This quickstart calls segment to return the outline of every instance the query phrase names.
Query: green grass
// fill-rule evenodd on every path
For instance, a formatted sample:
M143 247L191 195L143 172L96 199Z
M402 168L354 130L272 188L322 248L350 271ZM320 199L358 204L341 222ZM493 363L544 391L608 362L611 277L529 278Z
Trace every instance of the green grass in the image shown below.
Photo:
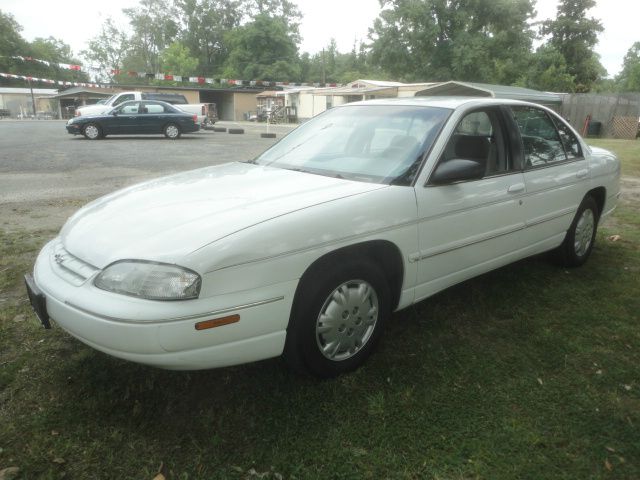
M622 174L624 175L640 177L640 139L634 140L599 139L591 138L586 139L588 144L604 148L613 151L621 159L623 166Z
M613 226L601 230L591 260L581 269L564 270L539 257L522 261L450 289L394 316L377 351L363 369L329 382L291 375L278 359L243 366L200 372L170 372L120 361L90 349L56 328L48 332L38 326L24 296L21 274L29 269L39 248L53 233L0 232L0 471L12 465L21 468L21 479L152 479L162 462L168 471L167 479L412 479L639 479L640 467L640 206L629 203L618 208Z

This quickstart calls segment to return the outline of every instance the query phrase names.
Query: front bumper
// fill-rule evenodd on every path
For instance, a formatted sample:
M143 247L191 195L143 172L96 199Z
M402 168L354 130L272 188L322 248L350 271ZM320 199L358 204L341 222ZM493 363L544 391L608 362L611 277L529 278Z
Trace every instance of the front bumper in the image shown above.
M79 285L72 284L56 271L58 267L53 259L52 241L44 247L35 264L33 277L35 286L44 296L47 315L58 325L85 344L118 358L169 369L188 370L220 367L251 362L280 355L283 350L291 305L297 281L286 282L248 291L197 300L166 302L143 300L102 291L93 286L93 276ZM235 314L241 318L238 322L206 330L195 330L196 323Z
M82 130L81 125L77 124L66 124L66 129L69 134L77 135L82 133Z

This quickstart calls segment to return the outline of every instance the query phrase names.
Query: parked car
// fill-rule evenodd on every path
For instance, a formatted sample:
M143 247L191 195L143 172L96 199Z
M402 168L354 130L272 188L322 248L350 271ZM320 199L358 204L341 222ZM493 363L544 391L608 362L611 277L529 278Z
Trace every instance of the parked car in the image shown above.
M291 365L325 378L355 369L371 354L392 312L408 307L452 285L526 257L552 250L566 267L581 266L591 254L598 223L615 209L619 193L620 164L613 153L586 145L576 132L550 109L528 103L493 99L445 98L414 98L361 102L336 107L308 121L252 161L213 166L146 182L100 198L84 207L69 219L58 236L44 247L26 280L32 305L46 328L52 320L91 347L124 359L170 369L196 369L227 366L283 355Z
M175 94L151 92L141 92L132 91L117 93L106 99L100 100L95 104L82 106L75 109L74 116L80 116L99 115L104 114L123 103L127 101L138 100L146 100L163 101L172 104L184 112L194 114L198 116L198 122L204 125L213 124L218 120L216 104L212 103L205 103L189 104L185 96L181 94Z
M146 101L131 101L125 102L105 114L75 117L69 120L66 125L67 132L74 135L82 134L88 139L94 140L102 138L108 135L115 135L164 134L166 138L175 139L180 137L182 133L189 133L198 131L200 126L197 122L197 115L188 114L165 102L144 100Z

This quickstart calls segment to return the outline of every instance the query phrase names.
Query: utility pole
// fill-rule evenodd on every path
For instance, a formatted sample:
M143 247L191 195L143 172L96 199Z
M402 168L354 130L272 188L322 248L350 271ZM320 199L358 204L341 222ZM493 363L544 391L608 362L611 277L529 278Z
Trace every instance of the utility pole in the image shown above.
M32 100L33 114L35 120L37 114L36 111L36 104L33 90L31 82L31 80L28 76L27 79L30 90Z

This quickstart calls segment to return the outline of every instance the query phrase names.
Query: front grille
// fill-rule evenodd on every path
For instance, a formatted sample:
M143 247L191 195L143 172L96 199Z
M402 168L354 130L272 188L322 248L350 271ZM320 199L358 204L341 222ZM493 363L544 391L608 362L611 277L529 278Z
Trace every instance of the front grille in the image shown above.
M99 269L85 262L68 252L64 247L60 239L56 239L52 249L51 258L51 262L53 269L57 275L75 285L79 286L96 273Z

